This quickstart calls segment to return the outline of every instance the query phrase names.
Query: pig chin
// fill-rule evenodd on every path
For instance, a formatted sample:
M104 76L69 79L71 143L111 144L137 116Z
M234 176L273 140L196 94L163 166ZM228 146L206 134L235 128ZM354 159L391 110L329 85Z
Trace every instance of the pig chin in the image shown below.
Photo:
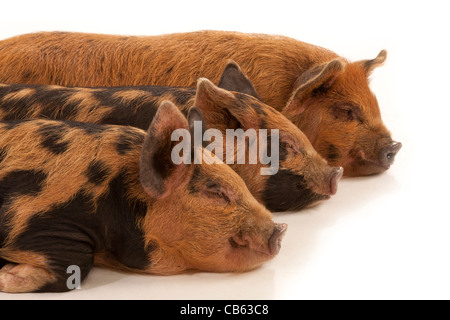
M267 251L254 250L248 247L241 247L237 248L235 247L230 250L226 256L226 264L229 266L223 271L228 272L243 272L252 270L259 267L264 263L269 260L275 257L275 254L271 254Z
M275 254L270 254L269 250L255 250L246 245L239 245L231 241L230 241L226 248L215 255L210 256L211 261L202 261L199 266L195 267L194 269L202 270L212 272L246 272L260 267L262 264L275 257Z
M350 152L350 160L348 165L344 167L345 172L346 176L355 176L372 175L381 173L389 169L391 165L389 164L383 164L377 159L372 159L366 155L365 151L359 150Z
M372 175L379 174L389 169L391 165L384 166L368 161L361 160L357 162L356 162L352 169L348 170L349 174L346 175L350 176L355 176Z
M229 246L227 251L225 264L229 266L230 270L225 271L244 271L251 270L258 267L265 262L275 257L279 252L281 248L281 243L287 229L287 224L283 223L275 223L272 229L268 232L259 231L260 235L236 235L228 239Z
M280 169L278 173L272 176L267 180L264 192L263 191L262 199L267 209L273 212L292 211L297 211L310 206L322 200L330 199L330 194L322 194L307 182L304 175L298 174L288 169Z

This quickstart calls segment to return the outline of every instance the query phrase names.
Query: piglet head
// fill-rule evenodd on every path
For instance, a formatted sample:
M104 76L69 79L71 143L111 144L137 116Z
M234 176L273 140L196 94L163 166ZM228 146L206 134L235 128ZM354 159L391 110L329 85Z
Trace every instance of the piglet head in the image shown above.
M240 70L235 63L230 62L225 69L219 85L238 91L230 91L217 87L206 79L199 79L197 87L196 106L204 110L207 118L207 123L223 131L229 128L255 132L253 141L241 139L240 145L231 140L231 146L245 150L246 156L244 164L240 164L237 160L239 152L234 152L234 161L230 166L242 177L252 194L271 211L296 211L328 199L337 192L338 183L342 176L344 170L339 166L330 166L325 159L320 156L304 133L281 113L259 100L257 95L250 81ZM253 164L249 164L251 155L258 159ZM270 161L265 161L261 155L270 155ZM230 143L227 138L226 144Z
M295 84L295 90L282 112L306 134L318 152L327 160L330 165L343 167L347 176L359 176L379 173L389 169L401 147L401 143L392 140L390 132L383 123L379 106L376 98L369 88L369 77L374 69L384 63L387 53L383 50L373 59L351 62L338 58L311 68L300 75Z
M147 243L154 248L149 259L151 263L148 271L161 274L174 274L188 269L218 272L246 271L257 267L277 254L287 226L275 223L272 219L271 213L254 198L243 181L231 168L202 147L193 147L191 151L192 159L186 163L175 164L170 157L175 142L171 140L171 133L176 129L190 129L194 121L204 121L201 111L193 106L189 111L187 120L171 102L163 102L149 128L142 151L140 163L140 177L142 186L150 198L149 211L142 223Z

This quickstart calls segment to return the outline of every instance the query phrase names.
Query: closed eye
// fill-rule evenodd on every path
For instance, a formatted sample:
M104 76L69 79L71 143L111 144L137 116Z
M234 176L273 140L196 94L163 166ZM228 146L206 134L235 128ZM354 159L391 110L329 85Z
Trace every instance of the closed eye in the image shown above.
M358 107L348 104L337 104L339 105L334 105L332 108L332 113L337 121L338 120L345 122L356 121L354 120L361 122L362 124L362 119L360 115L360 111Z
M218 183L211 181L210 181L206 183L204 188L204 192L208 197L213 198L217 198L222 199L228 203L230 203L230 199L223 189Z

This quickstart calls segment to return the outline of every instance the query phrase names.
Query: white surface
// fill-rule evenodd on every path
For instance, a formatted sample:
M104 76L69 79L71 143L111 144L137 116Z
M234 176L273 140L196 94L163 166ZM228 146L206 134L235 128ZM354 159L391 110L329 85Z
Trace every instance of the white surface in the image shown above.
M369 3L358 1L308 1L305 5L299 1L247 1L159 3L128 1L88 1L66 2L41 0L24 3L12 2L2 5L2 18L0 22L0 39L23 33L45 30L59 30L125 34L155 34L210 29L216 29L281 34L326 47L352 60L374 58L383 47L389 51L386 65L374 71L371 87L377 96L385 122L395 138L404 144L392 168L386 173L372 177L345 179L340 183L337 195L317 207L297 213L274 214L275 221L289 223L279 256L256 271L240 274L215 274L201 273L166 277L123 274L96 268L92 270L81 289L62 294L0 294L0 299L262 299L450 299L450 212L448 202L449 169L448 164L450 104L448 100L449 83L448 7L444 1L378 1Z

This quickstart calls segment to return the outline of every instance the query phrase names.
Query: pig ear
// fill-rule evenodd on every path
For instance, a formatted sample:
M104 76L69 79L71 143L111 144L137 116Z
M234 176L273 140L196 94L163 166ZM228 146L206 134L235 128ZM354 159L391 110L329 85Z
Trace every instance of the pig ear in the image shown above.
M385 50L381 50L377 57L371 60L364 60L357 62L361 64L367 76L369 76L375 68L381 65L385 62L387 55L387 51Z
M238 64L232 60L228 60L228 62L222 74L217 87L232 91L248 94L256 98L261 101L262 100L257 93L253 85L249 79L242 71Z
M188 115L188 119L189 131L191 135L191 137L194 137L194 132L195 134L194 128L195 122L201 122L201 132L197 132L201 134L203 138L203 135L206 130L206 121L202 112L199 108L195 107L191 107L189 110Z
M303 103L305 99L316 93L326 92L333 84L336 79L343 71L345 67L345 63L341 59L337 58L327 63L312 68L303 73L297 80L293 87L298 89L296 89L288 101L287 104L283 110L283 114L286 110L291 113L298 114L302 113L306 107Z
M171 140L172 132L177 129L183 129L188 133L188 124L187 120L175 105L168 101L163 101L149 127L143 146L140 158L140 181L147 194L154 198L161 198L166 196L178 187L183 186L188 182L192 174L192 166L183 162L179 164L175 164L171 157L171 152L175 144L180 142Z
M206 125L206 121L202 112L199 108L195 107L191 107L189 110L187 118L188 118L189 133L190 133L192 143L191 146L191 152L193 152L193 157L190 159L193 159L198 156L202 156L200 154L196 154L196 152L201 151L195 149L195 141L201 141L201 147L204 143L206 147L207 142L203 141L203 135L207 129Z
M219 127L225 125L229 128L234 128L237 123L231 123L237 121L242 128L259 128L260 124L260 120L258 116L252 108L246 108L239 104L234 94L224 89L215 86L212 82L205 78L200 78L197 83L197 89L196 93L195 106L202 110L208 124L213 127Z

